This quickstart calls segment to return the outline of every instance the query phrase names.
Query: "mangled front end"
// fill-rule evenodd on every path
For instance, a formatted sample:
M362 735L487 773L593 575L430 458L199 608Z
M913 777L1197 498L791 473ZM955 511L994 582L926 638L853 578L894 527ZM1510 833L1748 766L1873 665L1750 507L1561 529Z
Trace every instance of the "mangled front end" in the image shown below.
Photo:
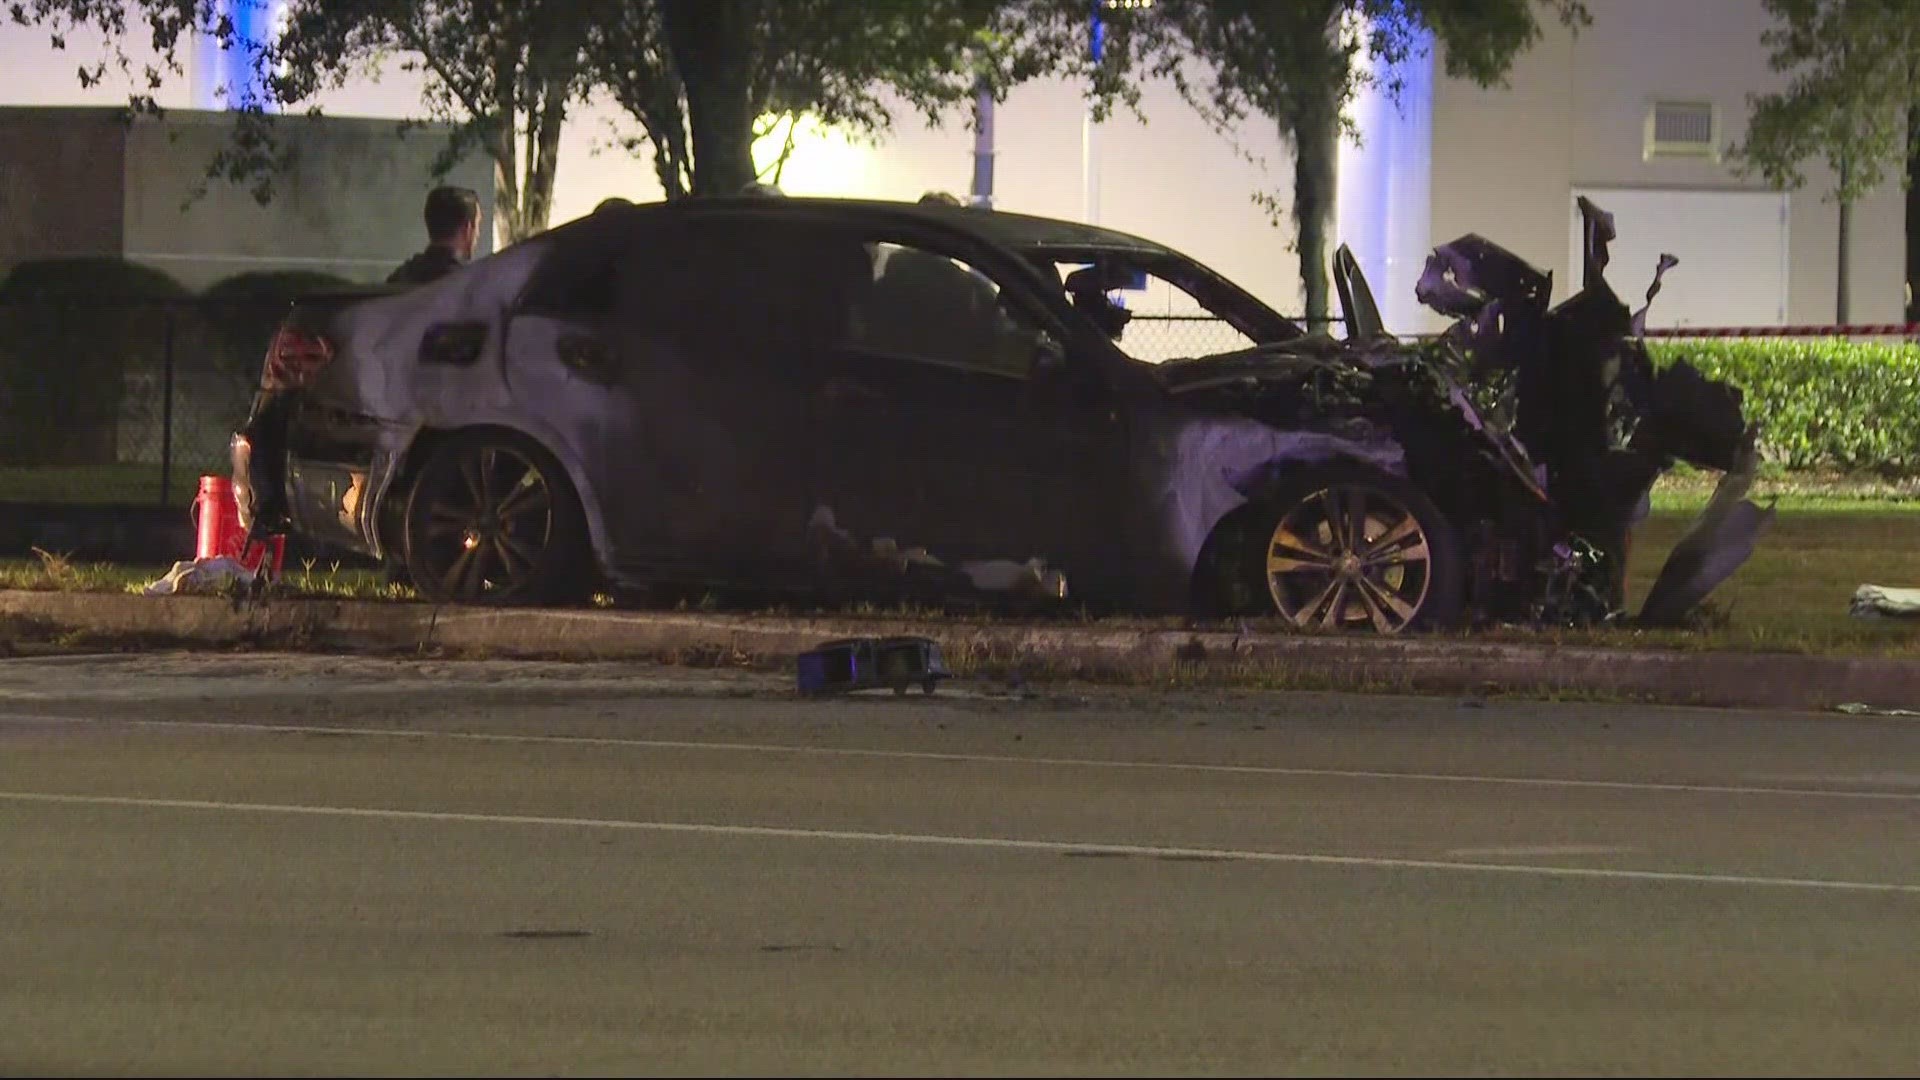
M1579 626L1624 615L1626 563L1633 529L1647 515L1652 486L1678 461L1724 474L1709 505L1668 558L1635 621L1650 626L1682 626L1704 598L1743 564L1773 514L1745 499L1758 469L1757 429L1744 418L1740 389L1705 377L1684 359L1656 368L1643 340L1647 311L1674 259L1663 255L1640 310L1630 312L1604 279L1608 244L1615 236L1612 217L1583 197L1578 202L1586 237L1582 288L1557 306L1548 307L1552 278L1497 245L1471 234L1435 249L1416 291L1422 303L1457 320L1432 347L1434 360L1470 399L1461 406L1467 418L1501 448L1556 517L1560 536L1534 581L1536 619Z

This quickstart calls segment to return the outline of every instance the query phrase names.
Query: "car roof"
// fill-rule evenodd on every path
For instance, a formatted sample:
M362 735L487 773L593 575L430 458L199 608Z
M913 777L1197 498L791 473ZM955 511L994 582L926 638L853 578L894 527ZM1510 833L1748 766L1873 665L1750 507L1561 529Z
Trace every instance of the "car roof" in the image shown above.
M846 198L742 196L719 198L694 198L631 205L620 210L650 215L706 212L720 209L769 213L829 213L855 222L862 219L891 223L918 223L967 232L987 242L1024 252L1043 252L1049 249L1074 250L1108 250L1157 255L1175 255L1167 246L1130 234L1079 222L988 209L932 203Z

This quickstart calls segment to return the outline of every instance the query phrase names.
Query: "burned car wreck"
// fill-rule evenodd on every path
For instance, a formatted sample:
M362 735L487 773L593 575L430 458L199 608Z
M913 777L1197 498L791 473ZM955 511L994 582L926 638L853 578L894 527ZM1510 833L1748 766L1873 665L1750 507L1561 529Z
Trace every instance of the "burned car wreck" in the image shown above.
M1138 612L1276 616L1303 628L1370 631L1512 622L1582 625L1623 618L1627 545L1655 480L1677 460L1725 472L1720 493L1669 562L1638 620L1675 625L1745 559L1769 514L1744 499L1757 459L1738 393L1680 362L1656 371L1639 337L1645 313L1629 313L1603 276L1612 219L1583 201L1590 244L1582 289L1554 307L1549 276L1475 235L1435 249L1419 299L1458 321L1436 340L1388 335L1355 258L1342 247L1333 268L1347 333L1307 333L1201 263L1148 240L1072 222L943 205L804 199L713 199L604 209L413 290L311 298L294 305L271 346L252 413L232 444L242 519L256 537L290 532L381 558L431 599L468 602L567 601L598 585L740 587L824 596L1024 597ZM1157 289L1232 338L1233 348L1154 361L1129 344L1140 328L1115 293Z

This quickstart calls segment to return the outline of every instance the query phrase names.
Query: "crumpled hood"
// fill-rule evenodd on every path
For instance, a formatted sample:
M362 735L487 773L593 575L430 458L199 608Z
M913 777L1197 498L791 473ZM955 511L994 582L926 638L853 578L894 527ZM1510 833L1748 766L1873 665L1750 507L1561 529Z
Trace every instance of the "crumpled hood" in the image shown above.
M1325 335L1314 336L1206 356L1173 360L1156 365L1152 370L1163 387L1175 394L1243 382L1292 382L1322 371L1351 366L1352 360L1343 355L1341 343Z

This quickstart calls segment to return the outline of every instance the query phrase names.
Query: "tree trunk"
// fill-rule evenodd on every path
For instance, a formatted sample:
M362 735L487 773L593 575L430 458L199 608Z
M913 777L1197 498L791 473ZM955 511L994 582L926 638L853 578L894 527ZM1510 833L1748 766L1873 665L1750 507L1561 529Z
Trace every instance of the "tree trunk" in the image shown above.
M492 73L493 111L488 121L492 128L484 142L495 163L496 179L496 247L508 246L527 238L522 200L521 159L516 138L517 118L521 107L519 54L504 38L495 48Z
M655 172L667 201L689 196L693 171L684 110L680 96L680 84L676 74L662 86L651 88L642 102L626 104L629 112L639 118L653 148Z
M688 151L683 127L678 130L661 129L662 134L650 136L654 146L656 175L667 200L680 199L690 194L689 181L692 169L687 159Z
M558 25L546 29L550 37L530 44L528 58L528 91L524 99L527 131L527 155L524 185L521 240L545 230L550 222L553 191L557 176L558 152L562 128L581 69L585 39L584 26L577 33Z
M1838 227L1836 293L1836 323L1843 326L1848 324L1850 317L1850 239L1852 206L1850 201L1841 201L1838 208L1839 223Z
M1847 184L1850 179L1848 163L1843 156L1840 165L1840 189L1842 194L1838 202L1836 297L1836 323L1843 326L1848 324L1850 316L1850 263L1852 200L1847 194Z
M509 112L505 117L494 121L495 132L487 141L495 164L496 200L495 238L497 246L507 246L526 238L523 222L519 170L519 157L514 135L513 113Z
M558 149L567 106L568 84L561 81L549 81L544 87L546 98L540 105L539 111L530 116L530 140L533 144L533 158L529 165L529 174L524 199L523 225L527 236L544 231L549 226L553 191L557 177Z
M1283 129L1282 135L1293 144L1295 155L1293 210L1297 233L1296 244L1310 330L1328 327L1329 291L1327 241L1334 217L1337 188L1337 162L1339 127L1338 104L1329 99L1301 109L1291 118L1290 131Z
M661 0L662 24L684 87L694 167L693 195L704 196L737 194L758 178L752 155L755 122L751 91L751 28L759 6L754 0Z
M1908 156L1906 166L1906 198L1905 221L1906 253L1906 292L1904 319L1911 324L1920 310L1915 302L1920 301L1920 108L1910 108L1908 114Z

